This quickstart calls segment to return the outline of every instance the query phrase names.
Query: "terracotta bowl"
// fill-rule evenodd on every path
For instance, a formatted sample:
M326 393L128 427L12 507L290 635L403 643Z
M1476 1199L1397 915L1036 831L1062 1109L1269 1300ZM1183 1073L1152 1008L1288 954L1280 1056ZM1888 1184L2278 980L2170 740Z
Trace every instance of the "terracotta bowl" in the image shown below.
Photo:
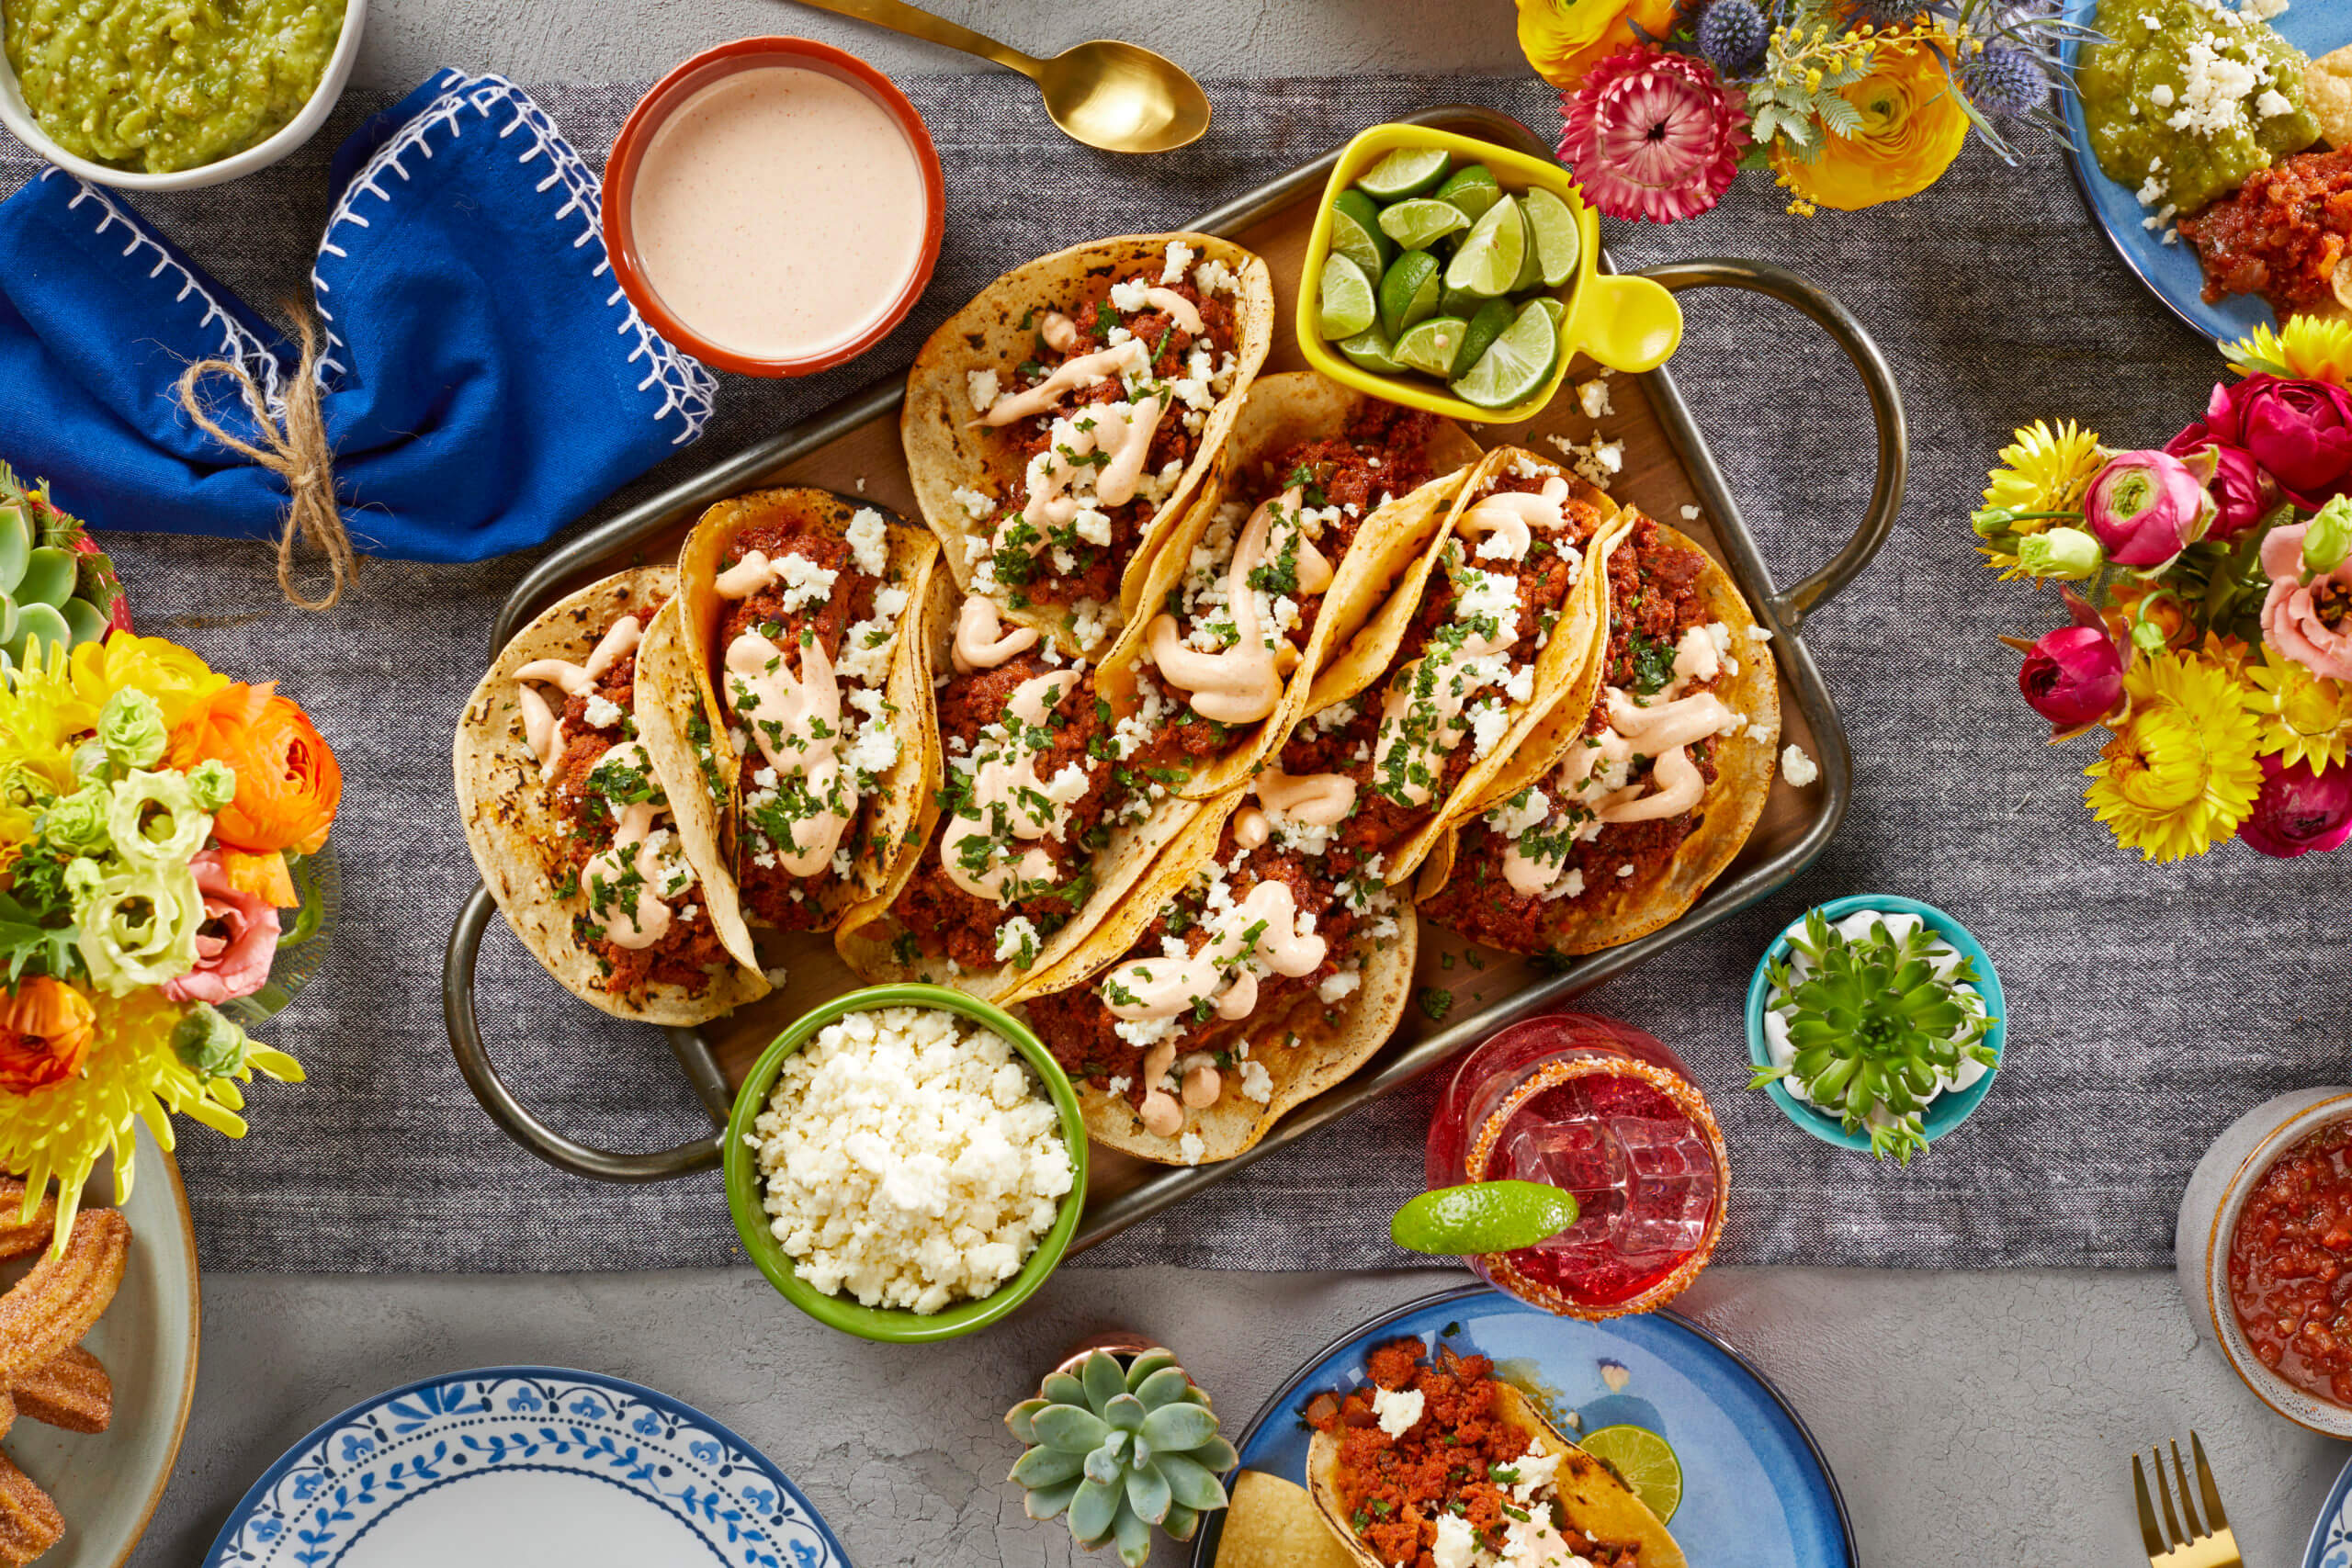
M757 37L722 44L689 59L667 74L634 107L605 163L602 231L617 279L636 309L668 342L709 365L743 374L779 379L810 375L851 360L876 344L903 321L929 282L942 242L944 212L944 183L939 159L924 121L905 96L886 77L860 59L825 44L796 38ZM862 331L816 353L795 358L756 358L705 339L667 308L646 277L631 232L631 209L639 164L656 130L681 105L712 82L742 71L777 65L822 72L860 89L897 121L914 150L923 175L926 218L922 249L903 289L889 308Z
M2201 1337L2210 1337L2248 1389L2274 1411L2299 1425L2334 1438L2352 1439L2352 1409L2318 1398L2272 1371L2256 1358L2239 1325L2230 1297L2227 1266L2232 1236L2248 1197L2273 1163L2313 1131L2352 1116L2352 1088L2316 1088L2280 1096L2250 1109L2222 1133L2196 1167L2179 1207L2176 1233L2176 1268L2193 1325Z

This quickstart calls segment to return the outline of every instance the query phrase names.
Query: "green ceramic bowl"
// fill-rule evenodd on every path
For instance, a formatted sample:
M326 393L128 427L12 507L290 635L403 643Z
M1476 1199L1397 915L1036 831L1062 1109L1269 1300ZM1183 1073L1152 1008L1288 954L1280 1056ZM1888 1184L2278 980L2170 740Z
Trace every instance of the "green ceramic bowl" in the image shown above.
M839 997L798 1019L763 1053L738 1094L726 1134L724 1166L729 1203L736 1227L752 1259L782 1294L812 1317L842 1331L873 1341L914 1344L944 1340L978 1330L1006 1317L1040 1287L1061 1261L1079 1224L1087 1186L1088 1144L1077 1099L1066 1074L1035 1033L1003 1010L948 987L923 983L865 987ZM756 1151L746 1140L769 1100L785 1060L828 1024L851 1012L897 1006L917 1006L953 1011L1001 1035L1012 1043L1043 1081L1058 1111L1076 1179L1054 1223L1018 1274L988 1297L958 1303L935 1314L863 1306L853 1298L822 1293L797 1274L795 1264L770 1232Z

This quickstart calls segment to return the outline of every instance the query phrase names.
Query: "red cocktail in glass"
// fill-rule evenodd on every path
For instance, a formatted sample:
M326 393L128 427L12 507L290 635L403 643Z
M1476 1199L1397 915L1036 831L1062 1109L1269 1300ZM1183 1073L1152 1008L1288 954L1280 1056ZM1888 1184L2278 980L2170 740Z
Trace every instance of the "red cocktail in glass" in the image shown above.
M1555 1013L1516 1023L1480 1045L1458 1067L1433 1116L1427 1147L1426 1176L1431 1189L1483 1180L1513 1179L1550 1184L1576 1195L1581 1216L1570 1229L1532 1247L1474 1258L1471 1266L1493 1284L1555 1313L1590 1319L1653 1310L1677 1296L1703 1269L1720 1235L1728 1197L1729 1169L1721 1132L1686 1067L1662 1042L1623 1023L1589 1015Z

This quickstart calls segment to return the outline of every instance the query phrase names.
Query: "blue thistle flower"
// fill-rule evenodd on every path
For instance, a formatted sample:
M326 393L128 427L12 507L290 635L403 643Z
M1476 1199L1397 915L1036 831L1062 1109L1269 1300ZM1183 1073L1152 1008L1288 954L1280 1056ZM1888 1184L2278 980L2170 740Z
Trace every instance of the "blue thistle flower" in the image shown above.
M2040 62L2028 51L1997 45L1987 48L1964 72L1963 85L1972 100L1985 112L1999 116L2025 115L2047 101L2050 82Z
M1699 21L1696 36L1699 51L1726 75L1737 74L1754 64L1764 51L1770 32L1765 17L1753 0L1713 0Z

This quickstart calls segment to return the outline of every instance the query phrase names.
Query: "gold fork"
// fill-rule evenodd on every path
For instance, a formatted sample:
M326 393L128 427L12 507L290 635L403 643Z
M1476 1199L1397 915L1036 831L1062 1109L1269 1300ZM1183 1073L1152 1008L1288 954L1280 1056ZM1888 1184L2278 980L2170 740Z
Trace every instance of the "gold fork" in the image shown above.
M2191 1504L2188 1477L2177 1442L2169 1444L2179 1504L2178 1518L2174 1512L2174 1488L2167 1486L2162 1451L2152 1448L2150 1453L2155 1474L2155 1495L2162 1504L2162 1530L2139 1455L2134 1453L2132 1466L2139 1517L2151 1568L2243 1568L2243 1561L2232 1533L2200 1439L2192 1429L2191 1449L2204 1514L2202 1525Z

